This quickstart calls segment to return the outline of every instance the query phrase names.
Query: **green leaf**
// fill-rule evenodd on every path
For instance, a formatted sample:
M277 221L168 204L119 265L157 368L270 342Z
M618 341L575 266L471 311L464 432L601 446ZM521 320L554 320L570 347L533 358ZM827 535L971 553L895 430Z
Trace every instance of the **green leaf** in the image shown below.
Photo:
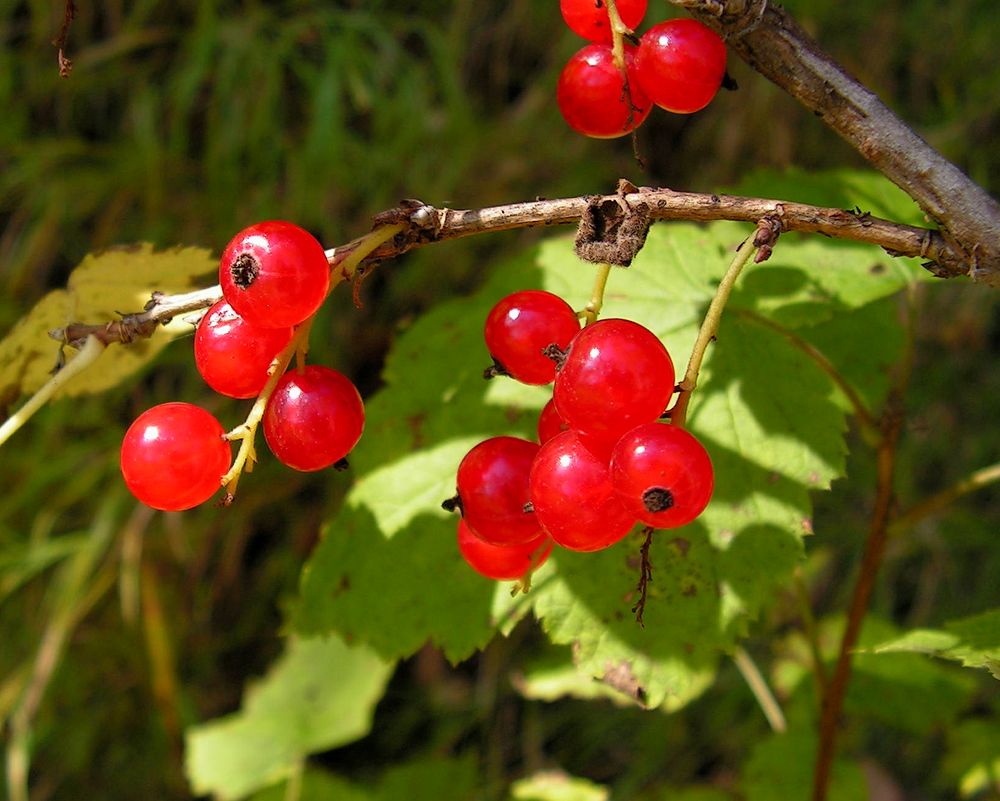
M548 771L534 774L514 782L510 790L509 801L606 801L610 797L608 788L581 778L569 776L565 773Z
M382 694L393 668L365 646L349 646L338 638L290 639L287 651L262 682L248 690L240 713L190 728L186 734L186 772L196 794L214 793L220 799L237 799L293 775L306 755L355 741L369 732L374 707Z
M370 790L363 788L329 772L317 769L307 769L302 774L297 797L303 801L372 801L373 796ZM256 793L252 797L253 801L285 801L289 798L287 786L278 784ZM291 779L290 783L299 779Z
M69 277L66 289L49 292L0 342L0 398L14 399L19 395L33 393L47 381L56 363L60 344L48 336L48 332L74 322L98 324L117 320L122 313L141 311L155 289L169 294L193 289L218 267L206 249L181 248L157 252L148 243L88 255ZM74 378L61 392L64 397L104 392L133 374L150 361L173 339L193 331L190 324L179 318L157 330L151 338L128 345L107 348L98 361L99 367Z
M812 786L817 747L817 740L814 728L791 730L783 734L774 734L756 744L744 766L741 787L746 801L807 801L812 798ZM859 766L844 759L834 759L827 797L831 801L867 801L869 795L865 778Z
M473 296L439 306L401 333L385 365L385 388L369 401L367 433L351 458L358 479L343 508L331 519L305 573L293 625L305 633L339 632L369 643L385 656L406 656L431 639L453 660L464 658L531 608L554 643L571 646L577 669L648 705L674 708L699 695L712 680L719 652L730 649L802 557L802 538L811 531L811 491L823 489L844 472L847 403L802 343L831 349L830 362L845 361L848 380L884 387L881 371L895 357L900 338L889 336L867 344L864 358L856 359L838 342L857 310L915 280L911 268L873 248L783 237L774 253L785 250L789 260L748 267L707 358L689 413L690 429L703 440L716 466L716 495L700 519L685 528L655 535L651 550L654 578L645 610L646 629L637 626L630 609L636 599L638 538L632 537L599 554L554 553L526 598L507 600L507 589L474 576L455 552L454 527L438 506L453 493L455 471L462 456L478 440L501 434L531 436L548 391L502 379L486 382L480 376L490 360L482 343L482 321L495 302L513 289L539 287L558 293L577 309L589 300L594 270L574 257L571 239L560 236L498 268ZM636 320L661 336L681 369L734 247L753 230L745 225L723 223L704 227L687 224L654 225L645 248L630 269L612 271L602 314ZM794 282L759 283L794 270Z
M877 654L908 652L925 654L958 662L967 667L988 669L995 678L1000 679L1000 609L994 609L973 616L946 622L943 629L916 629L896 638L890 639L873 646L871 650Z

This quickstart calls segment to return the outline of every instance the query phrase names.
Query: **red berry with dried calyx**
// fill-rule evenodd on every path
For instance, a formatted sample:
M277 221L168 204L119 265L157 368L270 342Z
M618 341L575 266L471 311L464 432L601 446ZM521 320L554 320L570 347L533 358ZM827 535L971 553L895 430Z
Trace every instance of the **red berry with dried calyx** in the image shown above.
M270 366L276 356L289 343L294 332L293 327L265 328L248 323L224 300L220 300L207 311L196 329L194 340L194 354L196 367L208 385L221 394L236 398L249 398L258 395L266 383Z
M602 44L592 44L578 51L564 67L557 84L557 104L568 125L579 133L595 138L613 138L627 134L643 123L653 106L634 78L634 48L625 47L626 72L629 81L626 87L625 77L614 63L611 46Z
M542 564L548 558L553 546L552 540L544 534L526 542L503 546L490 543L477 536L463 518L458 521L457 532L457 540L460 553L465 560L475 571L488 578L496 580L514 580L522 578L528 573Z
M299 226L283 221L266 221L246 228L234 237L223 252L220 267L220 283L225 299L242 318L255 325L263 327L285 327L297 325L315 313L324 301L330 286L330 269L322 245L310 234Z
M344 459L357 443L364 429L365 417L363 402L354 384L340 372L321 365L309 365L301 370L294 369L282 376L267 404L263 419L264 434L271 451L285 465L301 471L315 471L331 466Z
M120 452L120 467L127 486L137 499L156 509L167 511L186 510L209 500L221 486L221 480L231 465L231 448L220 422L208 411L189 403L171 402L153 407L142 414L133 422L124 436Z
M607 7L603 0L560 0L560 9L564 20L568 27L580 36L593 42L608 44L612 43L612 32ZM618 0L616 7L623 24L631 30L637 27L643 21L647 8L647 0Z
M580 329L576 313L563 299L552 293L541 290L522 290L504 297L488 313L484 327L484 338L490 354L502 370L512 377L524 383L540 385L550 383L555 378L555 362L545 355L545 349L552 344L563 350Z
M714 473L711 459L701 442L687 430L668 424L655 422L639 426L624 435L614 447L610 465L611 480L620 501L640 521L655 528L673 528L692 522L702 513L711 498L714 487Z

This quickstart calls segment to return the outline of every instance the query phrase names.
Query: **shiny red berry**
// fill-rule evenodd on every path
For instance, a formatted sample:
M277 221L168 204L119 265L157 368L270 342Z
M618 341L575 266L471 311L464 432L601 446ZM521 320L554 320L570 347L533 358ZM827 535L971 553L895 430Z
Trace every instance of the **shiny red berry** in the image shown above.
M568 27L580 36L593 42L609 44L612 42L612 35L607 7L603 0L561 0L560 5L562 15ZM616 7L624 25L630 29L634 29L643 21L647 8L647 0L618 0Z
M331 466L345 457L359 440L364 428L365 414L362 400L355 386L346 376L328 367L308 364L303 370L293 369L283 375L268 402L263 419L264 434L271 451L285 465L301 471L315 471Z
M634 69L635 79L644 94L655 104L669 111L679 113L691 113L702 109L713 99L721 84L726 70L726 48L721 38L704 24L691 18L679 18L665 21L649 29L642 37L635 56Z
M206 410L188 403L172 402L156 406L141 414L131 425L124 436L120 453L120 466L126 485L137 499L156 509L170 511L189 509L206 501L220 488L222 476L228 471L231 461L231 446L223 437L225 432L216 418Z
M655 422L639 426L624 435L614 447L610 466L612 483L621 503L643 523L658 528L678 527L691 522L700 515L710 500L714 486L714 471L709 455L698 439L686 430L673 425Z
M550 399L545 405L540 413L537 425L537 435L539 443L543 444L558 434L568 429L568 425L561 417L555 407L554 400Z
M675 373L672 361L665 347L653 333L640 324L625 319L604 319L585 327L571 342L554 384L553 397L558 412L571 428L579 431L591 447L608 455L621 435L640 424L656 420L665 410L674 390Z
M462 514L467 524L480 538L497 545L510 545L529 541L539 537L540 529L535 515L525 510L525 505L528 501L528 475L533 460L539 449L538 443L511 436L497 436L479 443L468 452L459 465L456 480L456 487L461 502Z
M464 559L475 571L488 578L496 580L517 580L542 564L548 558L553 546L552 540L543 534L526 542L503 546L490 543L477 536L469 527L467 521L463 518L458 520L457 537L459 550Z
M529 478L529 493L535 514L544 531L560 546L576 551L595 551L608 547L626 536L636 522L636 518L618 499L611 484L607 460L596 455L584 445L577 432L570 430L556 435L541 447L533 463Z
M484 327L484 338L491 356L510 376L524 383L540 385L550 383L555 378L555 362L544 353L547 346L554 345L563 350L581 328L576 313L564 300L555 294L541 290L522 290L511 294L500 300L488 314Z
M262 327L286 327L296 325L315 313L323 302L329 289L330 269L322 246L310 233L292 223L281 221L265 221L244 229L230 241L223 253L220 266L220 284L225 298L239 315L252 324Z
M610 45L593 44L583 48L570 59L560 75L557 86L557 104L568 125L579 133L595 138L615 138L631 132L644 121L653 106L634 78L634 48L625 48L625 57L629 79L627 90L623 75L614 63Z
M294 331L293 327L277 328L264 328L250 324L237 314L225 300L220 300L207 311L196 329L194 340L194 354L196 367L208 385L221 394L236 398L249 398L258 395L267 381L269 368L275 357L290 341Z

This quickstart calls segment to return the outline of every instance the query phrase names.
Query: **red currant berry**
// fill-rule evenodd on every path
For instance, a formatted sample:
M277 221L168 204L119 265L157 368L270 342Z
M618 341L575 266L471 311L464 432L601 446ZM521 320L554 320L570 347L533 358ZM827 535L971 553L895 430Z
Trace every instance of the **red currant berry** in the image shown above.
M604 319L583 328L571 343L555 380L553 398L558 411L570 428L580 431L590 447L607 455L621 435L640 424L654 421L663 413L673 393L675 376L672 361L665 347L653 333L638 323L621 319Z
M458 521L457 536L459 550L464 559L475 571L488 578L496 580L512 580L519 579L542 564L548 558L553 546L552 540L543 534L527 542L504 546L492 544L478 537L463 518Z
M665 21L649 29L642 37L635 58L635 79L641 89L656 105L674 113L691 113L703 109L716 94L724 77L726 65L726 48L722 40L716 33L699 21L689 18L680 18Z
M558 434L568 429L568 426L560 416L555 407L554 400L550 399L543 408L539 416L537 427L537 434L539 442L543 444Z
M204 379L216 392L234 398L249 398L258 395L267 381L269 368L273 360L288 343L294 332L293 327L277 328L261 328L248 323L239 316L225 300L220 300L207 311L196 329L194 340L194 355L197 368Z
M579 133L595 138L614 138L628 133L638 127L647 117L652 105L633 77L634 67L634 48L625 48L627 72L629 76L628 91L622 74L614 63L610 45L594 44L585 47L576 53L564 67L557 84L557 104L568 125Z
M559 545L575 551L595 551L608 547L624 537L636 523L636 518L619 501L610 482L608 463L588 449L575 431L569 430L559 434L544 444L535 458L529 477L529 492L535 515L542 528Z
M612 43L612 33L607 8L603 0L561 0L560 4L562 16L568 27L580 36L593 42L608 44ZM643 21L647 8L647 0L618 0L617 9L623 23L630 29L634 29Z
M266 221L244 229L232 239L223 252L220 268L220 282L224 297L241 317L259 327L284 327L296 325L315 313L323 302L329 289L330 269L322 246L310 233L292 223L281 221Z
M301 471L314 471L328 467L344 458L358 442L364 428L365 414L361 398L355 386L347 377L335 370L320 365L308 365L302 370L291 370L280 379L266 407L263 419L264 434L271 451L285 465Z
M639 426L624 435L614 447L610 466L612 482L619 499L626 508L642 522L656 528L669 528L682 526L694 520L704 509L710 500L714 485L714 474L710 457L699 441L686 430L676 426L654 422Z
M511 545L534 540L541 532L535 515L523 509L528 501L528 475L533 460L539 449L538 443L510 436L501 436L488 439L473 447L462 460L457 471L456 486L461 502L462 514L467 524L480 538L497 545Z
M497 303L487 316L484 328L484 338L490 354L502 369L512 377L524 383L540 385L550 383L555 378L555 362L543 353L546 347L554 344L563 350L580 329L578 318L572 308L558 296L542 290L525 290L510 294Z
M206 501L220 488L222 476L228 471L231 461L231 446L224 438L225 432L216 418L206 410L188 403L172 402L156 406L141 414L127 430L121 446L120 465L126 485L137 499L156 509L170 511L189 509Z

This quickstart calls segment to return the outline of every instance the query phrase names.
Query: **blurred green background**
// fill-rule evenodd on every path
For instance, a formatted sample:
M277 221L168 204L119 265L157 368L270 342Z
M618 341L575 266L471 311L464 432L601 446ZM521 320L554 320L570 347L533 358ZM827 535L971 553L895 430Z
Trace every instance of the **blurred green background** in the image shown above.
M557 72L580 43L562 26L555 0L309 2L81 2L67 42L74 72L60 79L52 44L63 18L62 2L0 2L0 335L90 252L124 242L201 245L218 253L235 231L264 217L296 220L330 247L367 231L372 215L407 197L460 208L610 190L621 176L638 183L702 191L734 183L753 167L861 167L861 158L791 100L734 59L729 68L739 87L691 118L655 112L637 136L645 170L636 165L629 140L588 141L567 130L553 102ZM236 422L241 406L212 397L192 368L188 341L180 340L148 372L105 396L51 405L0 456L0 719L17 713L40 649L55 660L32 725L33 798L186 798L180 749L183 726L235 709L246 678L260 673L279 650L282 600L292 594L323 517L350 480L293 475L265 461L223 523L211 508L174 519L137 510L119 485L115 455L124 425L150 404L183 396ZM578 702L542 705L521 701L502 678L518 645L530 648L537 635L528 630L454 671L430 648L399 671L379 712L376 734L328 761L363 776L419 747L480 744L484 773L499 784L517 762L511 736L546 749L577 774L617 783L620 798L639 798L646 783L664 773L663 754L670 750L674 780L723 780L760 724L734 672L707 699L673 718L607 710ZM938 148L996 195L1000 189L1000 61L996 56L1000 8L994 1L789 0L786 6L829 50ZM998 458L995 398L1000 394L1000 325L995 292L955 282L923 300L915 387L899 493L908 502ZM515 233L428 248L380 268L363 286L360 311L346 292L335 295L312 334L315 358L354 376L365 392L376 388L382 356L399 327L436 302L478 286L498 254L531 242L538 233ZM877 599L879 612L905 625L920 625L996 604L998 499L985 493L893 549ZM812 556L818 608L841 607L849 588L838 581L860 550L871 467L861 455L851 466L858 508L821 510L817 524L845 528L843 550L827 547ZM891 767L900 782L938 797L923 753L910 751ZM647 24L677 12L661 0L651 0Z

